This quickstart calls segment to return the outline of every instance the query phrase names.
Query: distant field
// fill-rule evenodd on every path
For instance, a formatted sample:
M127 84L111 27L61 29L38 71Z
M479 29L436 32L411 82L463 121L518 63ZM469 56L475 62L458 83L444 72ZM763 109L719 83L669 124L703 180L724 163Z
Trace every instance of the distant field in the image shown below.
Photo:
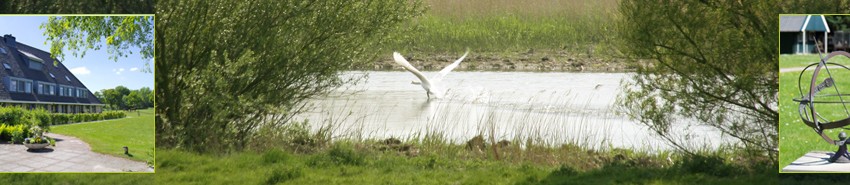
M565 50L586 52L596 50L601 50L599 44L612 37L613 33L613 16L616 11L616 1L612 0L595 1L591 0L572 1L568 0L540 1L479 0L461 1L439 0L426 0L425 4L430 7L427 12L408 26L413 29L409 34L398 37L399 42L389 47L395 50L425 52L459 51L468 48L474 51L526 51L530 49L541 50Z

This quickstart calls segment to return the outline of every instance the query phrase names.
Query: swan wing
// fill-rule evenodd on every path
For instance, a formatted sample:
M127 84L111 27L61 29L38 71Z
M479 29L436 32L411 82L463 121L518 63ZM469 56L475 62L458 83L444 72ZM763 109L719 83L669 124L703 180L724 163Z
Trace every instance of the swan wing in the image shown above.
M420 81L423 88L430 88L431 84L430 80L426 77L418 70L414 67L401 55L397 52L394 52L393 55L394 60L397 64L401 65L404 69L414 74Z
M462 62L468 54L469 50L467 50L465 54L451 64L447 66L443 69L437 74L432 78L435 81L439 81L460 64L461 60Z

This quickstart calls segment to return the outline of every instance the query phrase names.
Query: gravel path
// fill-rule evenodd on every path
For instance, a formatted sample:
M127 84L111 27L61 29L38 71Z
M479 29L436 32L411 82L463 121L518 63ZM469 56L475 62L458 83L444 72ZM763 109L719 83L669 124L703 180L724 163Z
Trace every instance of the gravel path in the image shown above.
M28 151L24 145L20 144L0 144L0 172L154 172L143 162L139 162L117 157L92 152L88 144L74 137L51 133L45 135L56 139L56 147L49 147L46 149L38 151Z

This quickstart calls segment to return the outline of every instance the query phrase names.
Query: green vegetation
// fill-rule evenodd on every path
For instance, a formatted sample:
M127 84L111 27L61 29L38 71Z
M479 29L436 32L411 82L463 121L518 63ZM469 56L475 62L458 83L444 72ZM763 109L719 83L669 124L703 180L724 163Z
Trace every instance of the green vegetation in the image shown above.
M105 104L109 105L108 109L109 108L115 110L143 109L153 107L153 99L151 99L153 93L151 89L147 87L143 87L137 90L131 90L123 86L118 86L112 89L104 89L95 93L94 92L94 96L100 100Z
M565 50L584 54L595 49L600 52L606 52L602 43L614 37L612 27L616 4L614 0L596 1L573 1L567 0L524 2L502 0L498 1L475 0L467 1L426 0L425 4L429 5L429 11L421 17L416 18L408 25L412 30L402 33L398 40L384 49L409 52L419 52L427 54L462 51L470 47L475 53L488 52L525 52L530 50L547 51L556 51Z
M801 98L801 94L798 86L802 86L802 94L807 94L814 69L812 67L800 76L800 72L787 72L779 74L779 110L781 110L779 121L780 143L780 167L785 167L798 158L811 151L823 151L834 152L838 147L826 143L813 129L802 122L799 112L799 103L792 100ZM841 104L816 104L815 107L822 119L833 120L837 120L850 117ZM829 66L833 77L835 78L835 86L840 88L839 91L845 93L850 90L850 79L844 78L850 76L850 71L836 66ZM811 63L819 61L819 57L812 55L808 55L804 57L794 57L786 56L780 57L780 64L791 64L805 66L805 61ZM839 56L826 62L834 62L845 65L850 65L850 60L843 56ZM839 132L844 131L841 129L834 129L825 131L826 134L836 140ZM815 100L832 101L840 101L836 96L828 97L818 96ZM821 91L819 94L836 94L835 88L828 88ZM817 83L821 83L828 76L822 71L818 77ZM798 77L802 80L798 85Z
M121 119L56 126L52 127L52 132L59 134L77 137L90 145L92 151L139 161L150 161L153 159L146 153L151 153L155 145L154 117L154 113L153 109L147 109L134 112L130 112L127 118ZM125 155L122 146L129 147L131 155Z
M505 155L522 155L529 159L536 158L540 161L507 159L497 160L487 151L468 150L466 146L434 143L424 144L394 143L390 138L384 141L346 142L336 142L327 148L313 153L294 153L273 149L262 152L242 152L224 155L200 154L175 150L158 150L157 171L157 183L172 184L188 184L192 183L211 184L276 184L280 183L289 184L689 184L695 182L714 184L742 184L779 183L774 175L775 167L763 161L750 164L731 163L723 158L734 158L733 154L708 154L701 158L682 158L678 155L666 153L657 154L637 153L626 150L598 151L586 150L569 145L552 148L536 148L522 149L512 146L505 147ZM554 155L565 157L556 159L549 157ZM418 154L412 154L412 150L418 150ZM670 162L667 157L673 158Z
M65 51L71 52L75 56L84 56L87 50L92 49L99 50L104 42L110 59L117 62L119 57L125 57L130 53L134 53L128 49L134 47L139 48L138 52L143 59L152 59L154 42L153 37L153 16L72 16L58 17L52 16L48 18L48 22L42 24L40 28L45 29L44 34L51 47L50 52L52 58L56 58L64 61ZM149 66L147 62L145 66Z
M791 68L804 67L810 64L819 62L821 56L817 55L780 55L779 58L779 69L786 68ZM835 59L832 59L828 62L833 62L841 64L846 65L850 64L850 59L843 57L835 57ZM798 74L798 72L794 72ZM823 55L826 56L826 54Z
M681 1L671 2L652 0L621 1L619 9L622 15L617 28L622 43L617 44L618 48L638 70L631 80L622 84L625 89L618 99L620 106L629 117L644 124L684 152L691 150L680 143L688 141L673 137L669 128L685 119L695 124L712 127L735 138L745 150L762 151L775 161L778 155L777 144L778 112L776 108L778 81L775 75L778 71L776 63L777 32L778 22L774 11L781 8L771 2L757 1L724 4L705 1Z
M310 98L323 95L334 88L360 79L338 76L339 72L373 57L374 50L387 40L385 37L423 10L421 2L405 0L351 2L346 0L311 1L293 0L255 2L222 0L177 0L173 1L161 1L158 5L156 27L156 40L169 42L156 45L156 59L169 62L156 62L157 107L157 146L208 152L225 152L242 150L258 127L268 125L284 125L294 115L303 111L304 103Z

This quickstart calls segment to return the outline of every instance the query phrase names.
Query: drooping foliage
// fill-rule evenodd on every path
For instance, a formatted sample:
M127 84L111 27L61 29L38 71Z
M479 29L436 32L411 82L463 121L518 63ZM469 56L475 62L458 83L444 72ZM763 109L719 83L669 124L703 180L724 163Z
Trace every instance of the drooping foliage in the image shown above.
M380 45L387 34L422 11L421 2L405 0L375 1L262 0L258 1L194 0L160 1L157 8L156 39L165 43L156 45L156 72L157 136L157 146L184 148L197 151L225 151L242 149L260 125L283 125L296 113L302 110L304 99L324 94L333 88L356 79L338 77L340 71L376 55L369 52Z

